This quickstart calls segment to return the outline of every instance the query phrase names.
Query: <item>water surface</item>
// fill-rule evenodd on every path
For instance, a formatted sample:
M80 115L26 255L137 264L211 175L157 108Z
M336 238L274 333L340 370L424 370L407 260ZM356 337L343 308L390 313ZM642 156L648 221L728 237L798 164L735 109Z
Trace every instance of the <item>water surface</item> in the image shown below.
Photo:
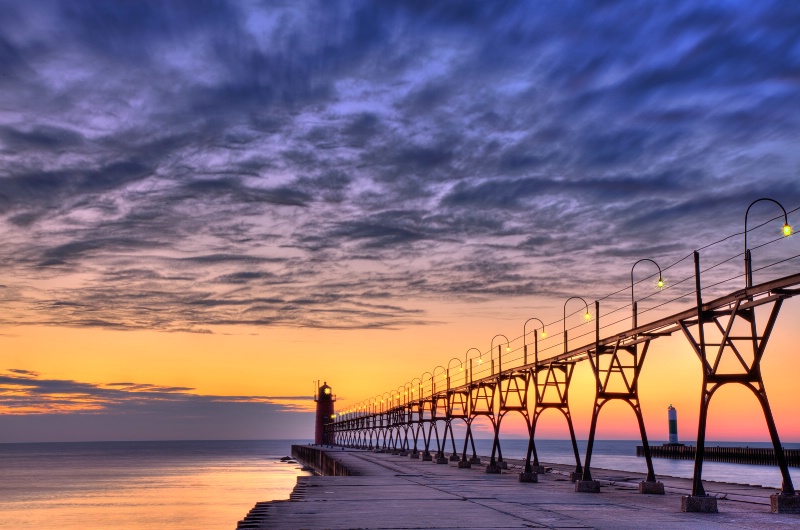
M27 528L77 530L113 528L123 530L150 528L166 529L235 528L236 524L256 502L288 498L299 474L308 474L299 470L298 465L279 462L280 457L289 455L291 443L308 443L302 441L196 441L0 444L0 528L17 529Z

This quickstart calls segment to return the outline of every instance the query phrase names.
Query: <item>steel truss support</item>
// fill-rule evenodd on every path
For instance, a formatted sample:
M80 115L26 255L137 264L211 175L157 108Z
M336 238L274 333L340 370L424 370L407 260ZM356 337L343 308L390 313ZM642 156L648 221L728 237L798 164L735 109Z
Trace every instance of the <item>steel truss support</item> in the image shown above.
M435 410L435 404L433 400L424 399L420 401L420 410L418 422L419 424L418 430L422 430L424 449L422 459L425 461L431 461L432 457L430 450L430 444L432 436L435 432L438 448L438 432L434 418Z
M530 370L524 369L503 374L499 374L495 381L499 396L499 401L496 412L493 413L494 436L490 466L494 460L495 452L498 456L496 464L503 469L507 466L503 460L499 434L502 421L508 412L516 411L523 415L530 433L531 423L528 411L528 399L531 380Z
M447 395L446 423L444 435L443 448L446 447L447 436L449 431L452 449L452 453L450 457L450 461L457 461L460 459L455 444L455 437L452 426L453 419L461 419L466 422L469 415L469 393L464 391L448 390Z
M445 450L449 433L454 454L455 452L455 446L452 431L450 412L450 391L437 395L434 399L433 413L432 415L434 422L444 421L443 435L440 443L437 429L437 446L436 463L442 464L447 463L447 459L445 455ZM441 416L441 411L445 412Z
M689 326L695 322L680 321L679 325L700 361L703 369L703 375L697 443L692 490L692 497L706 497L702 481L702 469L707 418L710 401L716 391L726 384L738 383L751 390L761 406L774 449L776 460L782 476L781 495L792 496L795 491L774 420L761 373L761 362L784 299L787 294L777 290L770 293L765 299L755 300L744 291L732 303L730 309L703 310L700 280L699 253L694 252L697 299L697 334L690 333ZM756 322L756 306L772 304L766 324L760 334ZM747 331L745 335L732 335L733 329L737 319L745 324ZM711 343L706 340L707 326L712 326L712 330L721 337L718 343ZM724 371L720 363L729 358L734 363L727 363L728 368ZM748 363L745 353L748 349L753 358ZM731 370L730 364L736 365L737 370ZM741 325L736 332L741 333Z
M588 351L588 358L595 380L595 396L582 481L592 481L590 466L599 415L603 406L613 400L625 401L632 408L638 422L647 468L647 474L645 482L655 484L656 480L638 393L639 377L653 336L634 335L626 338L618 338L613 346L599 345L599 302L595 302L595 314L596 340L594 352ZM652 486L650 490L642 489L641 491L655 492ZM663 493L662 486L657 493Z
M541 368L537 366L533 368L532 379L534 383L535 395L536 400L533 418L530 424L529 441L526 457L526 471L531 468L530 458L533 454L533 467L537 469L541 468L535 445L535 434L537 423L544 410L553 409L560 411L566 419L569 431L576 463L576 469L573 475L574 479L583 475L583 471L568 402L568 393L576 361L554 361Z
M496 380L488 380L475 383L470 386L470 414L467 429L462 460L465 460L466 454L467 442L470 441L472 445L473 456L470 461L473 463L481 463L475 451L474 440L472 432L472 423L479 416L484 416L488 418L492 425L494 435L493 446L490 461L487 467L487 472L499 472L499 468L495 459L496 449L498 444L497 437L497 429L495 413L495 401L498 385Z

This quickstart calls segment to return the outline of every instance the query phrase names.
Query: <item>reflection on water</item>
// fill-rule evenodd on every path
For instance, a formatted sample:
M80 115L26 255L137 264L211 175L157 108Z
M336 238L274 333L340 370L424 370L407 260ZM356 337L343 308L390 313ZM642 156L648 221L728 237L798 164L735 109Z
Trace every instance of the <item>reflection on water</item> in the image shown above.
M298 465L279 462L279 458L289 454L291 444L308 441L259 441L181 442L126 442L26 444L0 444L0 528L74 529L101 528L130 529L155 528L163 529L232 528L257 501L287 499L301 472Z

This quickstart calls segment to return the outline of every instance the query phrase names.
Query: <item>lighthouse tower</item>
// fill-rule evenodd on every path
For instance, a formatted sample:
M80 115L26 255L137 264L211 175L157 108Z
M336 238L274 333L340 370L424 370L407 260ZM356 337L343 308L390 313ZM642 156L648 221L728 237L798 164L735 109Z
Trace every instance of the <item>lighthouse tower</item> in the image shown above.
M328 424L332 423L335 417L334 410L334 403L336 399L330 388L325 381L319 388L315 397L315 401L317 405L316 410L315 435L314 444L330 444L334 441L329 439L324 427Z
M677 419L677 412L675 408L670 404L668 411L669 438L669 445L681 445L678 440Z

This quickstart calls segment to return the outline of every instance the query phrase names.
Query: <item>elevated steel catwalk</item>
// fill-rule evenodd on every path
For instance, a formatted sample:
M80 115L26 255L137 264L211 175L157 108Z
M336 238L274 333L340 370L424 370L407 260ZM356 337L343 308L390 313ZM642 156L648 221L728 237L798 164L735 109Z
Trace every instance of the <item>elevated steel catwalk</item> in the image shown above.
M409 448L408 433L414 438L412 458L418 457L417 442L422 429L426 460L432 458L428 447L434 433L437 448L436 463L448 463L443 451L449 435L453 445L452 420L465 421L467 431L458 467L469 467L471 463L479 463L472 438L472 422L479 417L486 417L494 428L494 442L487 472L498 473L504 466L499 438L500 424L506 415L513 412L522 414L529 429L529 443L524 472L520 474L520 480L534 482L540 469L534 441L537 419L543 410L554 408L563 413L568 424L576 459L576 491L599 491L599 483L592 481L590 463L599 414L604 405L613 400L624 401L632 407L638 422L648 469L647 478L640 486L641 493L663 493L663 485L655 479L638 393L639 376L651 342L659 338L681 332L701 362L703 378L692 496L683 498L685 511L716 510L715 500L706 495L701 482L708 405L714 393L724 384L737 383L751 390L761 405L783 480L782 493L774 499L773 511L800 513L800 497L795 493L762 379L760 364L783 301L800 293L800 273L773 280L733 292L708 302L703 302L700 278L699 253L694 252L696 304L686 310L606 337L600 338L600 303L595 301L595 337L591 343L543 359L535 352L533 362L527 363L527 344L523 338L525 353L522 365L501 366L501 351L498 346L497 370L492 356L490 373L475 379L471 363L462 384L452 385L448 367L446 385L440 386L431 375L429 393L419 384L420 394L390 395L385 408L351 414L329 425L334 440L347 445L366 448L379 447L382 438L384 451L390 447L397 454L404 454ZM568 393L574 365L589 361L594 377L595 397L584 467L580 460L569 410ZM764 306L769 313L766 324L759 330L755 309ZM444 422L444 441L439 439L437 422ZM707 326L716 338L714 343L706 341ZM467 462L467 447L472 442L472 458ZM459 459L454 448L450 460ZM734 335L735 322L740 324Z

